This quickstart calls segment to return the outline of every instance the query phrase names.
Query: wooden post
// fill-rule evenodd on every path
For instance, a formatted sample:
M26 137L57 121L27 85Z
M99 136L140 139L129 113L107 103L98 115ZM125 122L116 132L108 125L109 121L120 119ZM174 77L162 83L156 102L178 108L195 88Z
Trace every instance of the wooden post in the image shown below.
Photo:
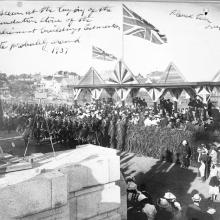
M126 106L125 105L125 100L122 100L122 107Z
M74 107L76 107L78 103L77 104L77 100L74 100Z
M153 102L154 104L154 114L157 114L157 102Z
M177 112L177 101L174 101L174 112Z

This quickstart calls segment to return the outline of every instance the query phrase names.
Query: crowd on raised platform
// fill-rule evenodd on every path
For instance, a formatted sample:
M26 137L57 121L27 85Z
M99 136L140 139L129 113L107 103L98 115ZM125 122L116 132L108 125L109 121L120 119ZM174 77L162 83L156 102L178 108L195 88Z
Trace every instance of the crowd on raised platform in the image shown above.
M137 99L132 106L120 106L104 103L97 105L97 103L89 104L88 103L83 106L69 105L44 105L24 103L3 103L4 114L3 117L3 126L1 126L9 132L15 129L26 137L31 135L38 143L45 138L51 136L55 141L60 143L73 142L76 144L83 144L88 143L99 144L103 146L110 146L114 148L123 148L124 143L123 140L126 135L126 130L129 124L141 124L141 126L154 126L171 128L176 128L186 130L194 129L197 126L209 126L213 123L213 119L210 104L206 105L202 105L200 99L190 100L188 108L179 109L175 111L173 104L170 100L161 99L155 111L155 108L148 107L145 101ZM123 137L114 137L119 135Z

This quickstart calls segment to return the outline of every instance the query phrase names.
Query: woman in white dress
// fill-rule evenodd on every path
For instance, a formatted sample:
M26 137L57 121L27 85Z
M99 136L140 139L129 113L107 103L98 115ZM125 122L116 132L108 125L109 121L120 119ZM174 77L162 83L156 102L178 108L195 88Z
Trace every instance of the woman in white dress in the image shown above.
M198 157L198 161L200 164L199 168L199 172L200 176L203 181L205 180L205 174L206 164L205 166L206 162L206 158L208 151L204 145L201 146L203 146L201 150L201 147L198 151L199 155Z

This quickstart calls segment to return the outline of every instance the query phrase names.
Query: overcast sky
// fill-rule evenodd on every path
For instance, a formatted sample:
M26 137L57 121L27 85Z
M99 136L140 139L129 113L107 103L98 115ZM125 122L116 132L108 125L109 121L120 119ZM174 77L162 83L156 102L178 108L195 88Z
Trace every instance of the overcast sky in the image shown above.
M49 52L42 51L40 47L33 47L22 49L4 50L0 49L0 70L8 74L31 73L35 73L40 72L44 74L52 74L56 71L63 70L74 71L82 75L88 70L91 65L101 72L105 70L110 70L114 68L115 62L100 61L92 59L92 46L98 46L103 49L119 58L123 57L126 63L136 75L140 73L145 76L150 72L155 70L164 71L171 61L173 61L188 81L200 81L211 80L216 73L220 68L220 27L218 30L217 25L220 25L220 4L215 3L170 3L130 2L125 5L134 11L157 28L167 37L168 43L161 45L157 45L143 39L132 36L126 36L122 37L122 30L115 29L101 30L80 33L80 44L71 44L68 48L68 54L53 54ZM99 8L107 5L111 7L112 13L102 13L94 16L94 24L104 25L114 23L122 27L122 6L120 2L102 3L104 2L59 2L23 2L23 7L17 7L16 2L0 2L0 8L9 11L24 11L35 8L38 9L44 6L51 6L53 7L64 6L88 8ZM19 42L36 39L42 35L21 34L12 36L0 35L0 41ZM57 35L49 34L46 36L49 40L57 38L66 39L70 39L74 36L66 33L62 34ZM197 14L203 13L204 8L208 10L208 14L202 17L207 20L196 19ZM191 18L177 17L174 12L170 14L174 9L185 16L191 16ZM30 26L21 24L17 27L25 29ZM10 20L9 16L0 16L5 21ZM0 31L11 26L0 25ZM204 28L209 25L217 27L216 28Z

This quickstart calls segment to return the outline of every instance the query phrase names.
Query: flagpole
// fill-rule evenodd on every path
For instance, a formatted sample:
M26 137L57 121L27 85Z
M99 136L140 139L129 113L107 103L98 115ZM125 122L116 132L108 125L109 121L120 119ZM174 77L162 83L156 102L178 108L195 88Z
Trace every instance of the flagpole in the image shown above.
M151 30L150 38L150 42L152 42L152 32Z
M121 3L122 9L122 23L121 28L122 26L122 32L121 30L122 34L122 49L121 60L124 61L124 39L123 26L123 18L124 20L123 13L123 3Z

